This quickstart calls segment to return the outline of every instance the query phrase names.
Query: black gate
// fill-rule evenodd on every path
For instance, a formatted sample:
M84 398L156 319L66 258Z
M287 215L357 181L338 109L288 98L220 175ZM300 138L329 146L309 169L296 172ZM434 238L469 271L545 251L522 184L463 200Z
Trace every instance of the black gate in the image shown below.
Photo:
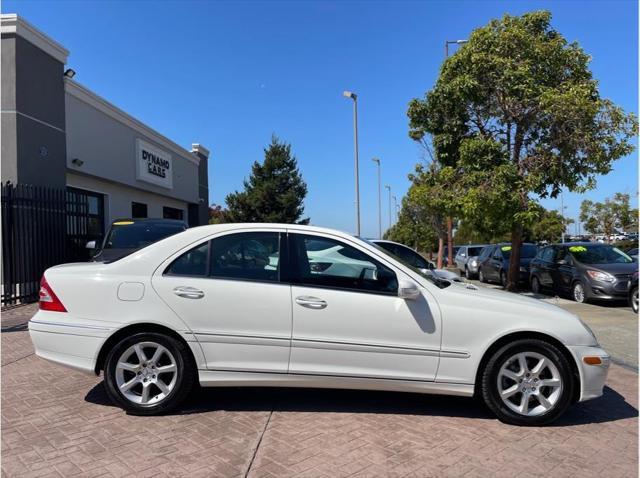
M103 229L103 205L101 196L97 209L89 198L93 194L77 190L55 189L21 184L15 185L8 183L1 186L2 240L2 270L1 283L2 295L1 300L2 306L7 306L37 301L41 276L47 268L61 263L88 260L88 252L85 247L87 240L100 239Z

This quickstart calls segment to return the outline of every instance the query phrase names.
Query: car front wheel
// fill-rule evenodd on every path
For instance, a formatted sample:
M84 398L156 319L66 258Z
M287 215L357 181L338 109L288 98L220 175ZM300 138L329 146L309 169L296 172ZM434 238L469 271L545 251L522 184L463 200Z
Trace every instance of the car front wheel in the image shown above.
M465 269L464 273L466 278L470 280L471 278L472 280L472 275L468 268L469 267L465 267Z
M484 401L501 421L515 425L534 426L544 425L555 420L564 413L571 403L575 384L572 375L570 365L563 353L555 346L542 340L534 339L522 339L502 347L491 356L482 374L481 390Z
M572 289L572 296L573 300L579 303L584 303L586 300L586 295L585 291L584 286L581 282L577 281L573 284Z
M479 281L483 283L485 283L487 282L486 277L485 277L482 269L480 267L479 272Z
M105 369L105 383L107 392L111 399L129 413L137 415L154 415L168 412L180 404L187 396L194 384L196 371L191 355L185 344L172 337L158 333L137 333L120 341L112 348L107 357Z
M638 287L636 286L632 291L630 295L630 304L634 313L638 313L639 307L639 302Z
M531 281L531 290L535 295L540 294L541 290L539 279L535 276L532 276Z

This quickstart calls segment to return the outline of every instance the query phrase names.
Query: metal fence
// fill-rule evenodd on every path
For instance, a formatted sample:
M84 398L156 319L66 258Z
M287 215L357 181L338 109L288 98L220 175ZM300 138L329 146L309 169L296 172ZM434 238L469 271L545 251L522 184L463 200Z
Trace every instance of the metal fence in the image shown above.
M9 183L1 185L2 242L2 254L1 299L2 307L38 301L39 281L44 271L51 266L76 260L87 260L83 255L87 253L79 246L88 218L87 202L81 192L19 184L15 185Z

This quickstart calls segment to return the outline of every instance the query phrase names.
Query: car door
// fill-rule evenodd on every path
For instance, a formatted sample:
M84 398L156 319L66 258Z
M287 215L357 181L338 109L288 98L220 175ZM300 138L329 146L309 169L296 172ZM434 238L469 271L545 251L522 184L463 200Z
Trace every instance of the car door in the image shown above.
M466 265L467 255L467 248L465 247L461 247L458 251L454 260L455 263L459 270L464 271L465 263Z
M222 370L273 372L287 372L291 335L291 301L290 284L279 281L282 269L280 247L286 240L278 229L255 231L237 231L216 236L172 257L153 276L153 286L160 296L189 326L202 347L208 369Z
M555 255L555 248L552 246L548 246L539 251L535 260L535 266L537 270L537 275L540 282L540 285L546 288L554 288L554 276L557 266L554 261Z
M439 360L441 330L439 310L426 290L421 288L421 295L415 301L398 298L398 280L409 278L402 270L389 264L382 254L376 255L354 242L326 234L309 234L291 231L289 237L291 259L293 321L292 344L289 372L293 373L421 380L434 380Z
M554 259L553 271L552 272L554 291L557 293L565 293L571 290L573 280L575 267L573 259L566 247L557 247Z
M491 259L489 263L490 264L489 271L489 278L492 280L500 280L500 271L502 267L504 261L502 252L500 247L496 247L492 255Z

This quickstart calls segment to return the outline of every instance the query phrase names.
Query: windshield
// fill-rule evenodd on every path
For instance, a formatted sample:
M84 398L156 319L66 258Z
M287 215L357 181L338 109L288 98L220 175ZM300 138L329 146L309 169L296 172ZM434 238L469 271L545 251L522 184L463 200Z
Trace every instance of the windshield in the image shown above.
M579 246L571 246L568 248L573 257L578 261L585 264L599 264L622 263L632 263L633 259L622 251L612 246L600 245L581 245Z
M116 224L112 225L111 229L105 241L104 249L138 249L185 230L187 226L177 223L166 224L156 223L135 222L118 225Z
M377 244L366 239L358 238L367 244L373 247L396 260L431 282L435 285L440 288L445 288L452 284L450 281L440 278L436 276L429 270L425 272L417 268L408 262L404 259L394 254L393 253Z
M527 245L525 244L521 246L520 255L520 259L530 259L535 257L537 253L537 247L534 245ZM511 251L511 246L507 245L508 246L502 246L501 249L504 259L509 259Z

